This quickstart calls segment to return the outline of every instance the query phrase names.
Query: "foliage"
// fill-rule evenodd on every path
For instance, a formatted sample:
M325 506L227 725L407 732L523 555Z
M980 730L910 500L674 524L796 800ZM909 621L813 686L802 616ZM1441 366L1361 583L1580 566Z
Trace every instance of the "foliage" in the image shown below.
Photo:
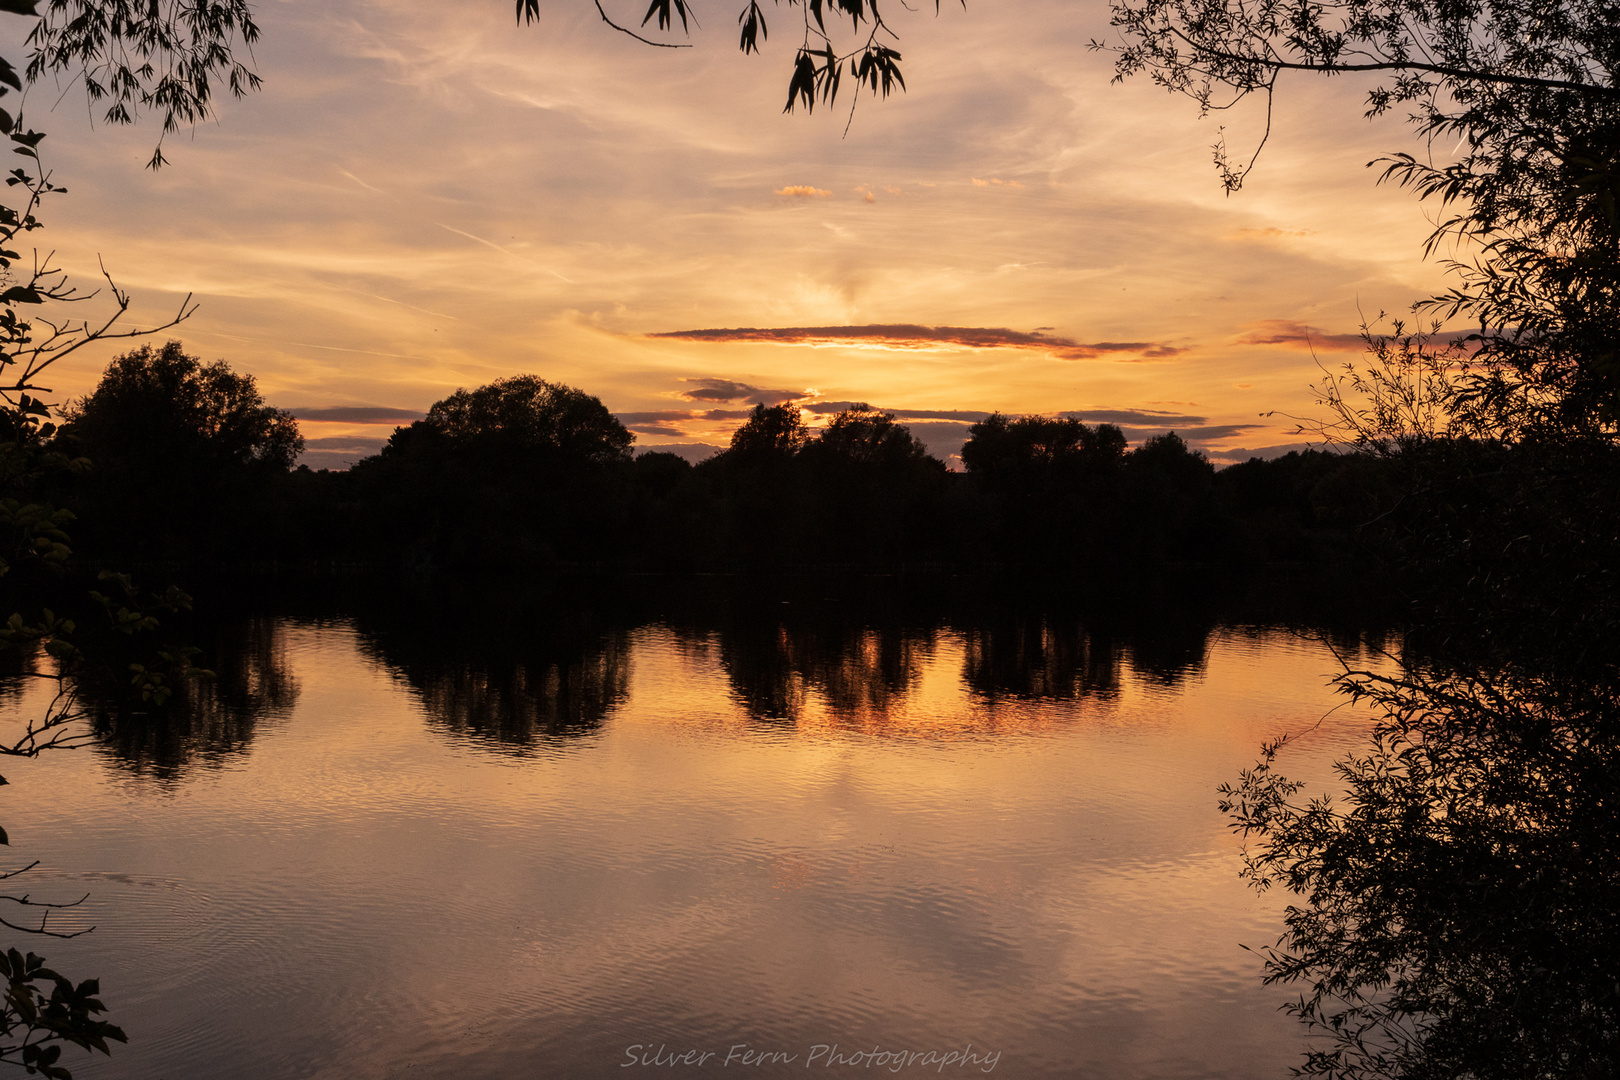
M0 956L0 973L7 981L4 1004L0 1009L0 1060L22 1065L29 1074L38 1074L50 1080L71 1080L71 1071L57 1064L64 1043L109 1054L108 1041L127 1042L126 1036L119 1028L96 1017L106 1009L99 999L98 980L85 980L76 985L45 965L44 959L30 952L26 956L11 948Z
M626 459L633 438L597 398L566 385L549 383L532 375L518 375L471 390L459 390L432 406L424 423L457 449L472 452L537 454L567 460L603 463Z
M1092 428L1073 418L1032 415L1013 419L998 413L972 426L962 452L963 463L969 471L984 475L1007 474L1068 466L1100 465L1107 467L1123 460L1127 442L1123 434L1115 425L1102 424Z
M1348 563L1358 558L1350 535L1355 524L1388 506L1380 471L1327 454L1253 462L1221 473L1177 436L1160 435L1131 450L1119 429L1065 418L992 416L974 428L963 453L971 470L952 474L892 415L860 406L832 416L812 429L799 405L758 406L734 433L729 448L694 467L670 452L645 451L630 460L619 450L630 436L595 399L575 389L553 387L594 420L575 431L564 454L526 392L504 396L482 388L452 394L426 419L395 431L381 453L344 472L298 470L242 487L234 501L213 488L200 502L209 514L195 519L153 494L195 467L183 453L166 458L164 480L134 472L123 488L160 507L152 525L138 537L97 535L101 558L124 559L151 553L153 538L176 528L175 546L229 564L263 560L381 564L424 570L506 570L582 563L662 570L718 570L830 563L886 568L923 563L972 567L990 563L1076 577L1099 565L1188 563ZM85 531L109 513L94 473L72 480Z
M1334 75L1367 73L1376 79L1366 101L1369 116L1406 107L1430 154L1396 153L1382 160L1382 178L1400 183L1441 208L1427 251L1451 242L1463 249L1448 264L1459 284L1417 305L1441 324L1460 316L1479 327L1476 334L1438 347L1438 357L1425 357L1430 334L1368 335L1374 350L1396 350L1412 372L1444 362L1461 413L1521 438L1550 427L1613 437L1620 422L1620 359L1610 339L1620 308L1620 90L1613 84L1620 43L1613 4L1571 0L1535 5L1479 0L1437 6L1413 0L1240 3L1236 0L1115 0L1112 19L1124 42L1115 48L1117 79L1145 73L1159 84L1195 99L1201 111L1229 109L1251 93L1270 99L1284 71ZM1255 162L1234 166L1218 142L1216 161L1227 190L1237 190ZM1454 144L1450 153L1436 156L1432 148Z
M105 574L100 589L86 589L69 574L71 514L52 500L52 485L86 466L50 445L56 431L40 380L51 366L90 343L154 333L182 321L192 310L189 296L172 320L153 331L119 327L130 300L104 272L110 311L99 320L66 320L41 314L45 305L89 301L37 252L29 259L20 252L22 239L42 226L36 214L43 197L62 191L39 160L43 133L29 129L20 111L0 110L0 133L22 162L6 176L13 197L0 208L0 547L0 577L6 578L8 616L0 632L0 649L20 651L32 676L56 681L57 692L42 715L30 716L17 739L0 747L3 756L31 757L48 749L80 745L87 737L77 681L110 671L126 691L157 702L172 692L171 671L186 668L186 654L161 651L146 663L133 663L131 644L156 626L151 599L137 594L126 578ZM165 133L209 116L212 86L222 77L236 94L257 85L257 77L233 59L232 47L246 48L257 34L242 0L197 4L111 0L49 0L41 14L37 0L4 0L0 12L33 18L27 77L76 72L91 101L109 100L108 122L129 123L143 107L163 112ZM123 1031L101 1020L96 980L71 984L35 956L10 949L0 960L8 985L0 1010L0 1060L58 1080L71 1076L58 1060L66 1043L107 1053L109 1041L124 1041ZM0 56L0 97L24 88L16 64ZM38 926L5 925L51 936L49 905L24 896L7 898L46 911ZM157 607L183 605L185 597L172 591ZM56 670L37 670L31 662L43 653ZM162 164L161 142L151 164Z
M851 119L862 88L886 98L894 89L906 89L900 68L901 54L888 44L899 39L881 14L877 0L788 0L788 6L800 8L803 34L795 56L784 113L801 104L811 113L818 101L828 106L835 104L846 73L854 85L851 95ZM652 0L639 24L642 29L656 19L658 31L670 31L677 17L684 33L696 19L688 0ZM744 54L760 52L760 43L768 39L767 19L758 0L749 0L737 19L740 30L739 47ZM659 47L682 48L688 45L651 40L609 17L600 0L593 0L603 23L644 43ZM539 0L516 0L517 20L530 23L539 17ZM853 48L840 52L835 37L842 19L849 19Z
M762 460L790 458L800 452L809 441L810 435L798 406L791 404L769 406L758 403L745 421L732 433L728 453L735 459Z
M1486 196L1476 207L1477 221L1492 229L1519 206L1530 185L1547 182L1572 158L1571 130L1602 127L1620 105L1613 75L1620 53L1612 5L1588 0L1557 0L1532 6L1498 0L1469 0L1441 5L1414 0L1268 0L1256 4L1227 0L1113 0L1112 25L1121 32L1124 44L1114 47L1117 79L1145 72L1158 84L1194 99L1202 112L1226 110L1253 93L1269 100L1283 72L1296 71L1322 75L1369 73L1375 80L1366 100L1369 116L1409 107L1421 137L1446 140L1461 138L1468 151L1455 165L1435 167L1402 158L1402 172L1462 184L1470 198ZM1217 144L1217 163L1228 190L1238 189L1254 162L1235 168Z
M1601 1077L1620 1069L1620 934L1612 915L1620 904L1620 867L1615 858L1615 792L1620 773L1613 680L1600 689L1559 678L1408 665L1404 671L1347 670L1340 689L1375 706L1379 717L1369 750L1338 763L1344 798L1298 801L1299 785L1274 771L1281 742L1266 746L1261 762L1222 794L1238 828L1264 841L1247 855L1245 874L1259 889L1281 884L1301 899L1286 910L1286 932L1276 947L1265 951L1267 981L1305 987L1290 1010L1329 1038L1308 1054L1302 1073L1326 1077Z
M87 465L57 488L81 519L80 546L91 557L105 558L112 554L139 559L227 559L245 556L274 556L269 545L280 536L268 502L303 448L303 440L291 415L266 405L251 376L234 372L223 360L206 365L186 353L178 340L159 347L145 346L115 358L91 393L62 409L64 420L51 446L66 456L84 459Z
M926 449L904 426L896 423L894 414L880 412L861 402L835 414L812 444L806 443L806 450L817 457L846 466L882 465L901 466L922 461L928 457Z
M352 502L350 539L357 557L374 559L379 551L421 569L486 566L539 566L562 560L592 562L610 558L620 545L633 437L594 395L529 375L519 375L470 390L461 389L431 406L426 419L396 430L378 456L359 463L345 481Z
M94 391L63 409L64 432L75 437L93 461L138 454L153 465L205 459L226 465L290 469L303 449L303 440L290 413L267 406L251 375L234 373L223 360L205 365L196 357L185 354L179 341L171 340L158 349L146 345L113 359Z
M37 11L40 0L15 0L4 9L39 16L28 38L27 76L31 83L49 75L80 81L91 104L105 103L104 121L109 124L132 124L144 109L160 113L162 135L214 118L214 91L221 82L236 98L260 87L262 80L243 60L260 34L246 0L44 0L44 12ZM155 169L165 164L161 137L148 166Z
M1225 796L1237 828L1259 840L1245 871L1257 886L1282 884L1301 898L1288 909L1285 935L1266 956L1267 979L1304 987L1293 1009L1328 1040L1305 1061L1304 1073L1323 1076L1479 1077L1608 1076L1620 1066L1620 989L1613 977L1620 955L1612 913L1620 898L1614 815L1620 768L1620 450L1599 425L1563 422L1574 406L1551 393L1540 402L1478 396L1472 357L1405 335L1374 339L1371 363L1323 384L1331 433L1358 446L1392 489L1359 530L1391 565L1410 604L1405 652L1381 670L1345 667L1339 690L1372 706L1377 721L1370 748L1337 766L1346 793L1338 800L1298 801L1299 786L1277 773L1278 743Z
M1299 898L1266 962L1267 980L1303 986L1294 1011L1324 1039L1301 1071L1326 1077L1598 1077L1620 1068L1620 956L1612 915L1620 898L1613 815L1620 772L1620 510L1620 368L1612 335L1620 310L1620 90L1613 85L1620 44L1613 4L1563 0L1533 6L1478 0L1436 6L1411 0L1240 3L1235 0L1115 0L1117 77L1144 73L1210 112L1257 93L1269 100L1283 72L1372 73L1369 115L1405 106L1430 148L1457 143L1450 155L1387 157L1382 173L1442 207L1428 250L1453 242L1473 255L1450 262L1459 284L1416 306L1434 320L1423 330L1364 331L1370 355L1317 387L1327 418L1306 427L1352 445L1380 478L1359 532L1393 570L1412 605L1405 652L1381 670L1345 668L1338 689L1375 710L1371 748L1339 764L1344 796L1299 802L1300 786L1276 773L1278 742L1224 796L1237 828L1258 840L1245 871L1256 886L1284 885ZM1254 162L1233 166L1218 143L1215 157L1228 191L1238 189ZM1444 340L1440 330L1460 316L1478 331Z

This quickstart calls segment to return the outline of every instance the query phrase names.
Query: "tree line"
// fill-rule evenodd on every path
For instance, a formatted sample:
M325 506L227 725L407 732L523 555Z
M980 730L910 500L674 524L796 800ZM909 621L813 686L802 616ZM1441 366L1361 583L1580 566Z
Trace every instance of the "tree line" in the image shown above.
M828 566L876 569L927 566L974 570L1000 566L1081 575L1100 565L1371 563L1355 527L1387 500L1387 469L1366 458L1310 450L1218 470L1172 432L1130 446L1117 426L1046 416L992 416L972 427L961 453L966 472L954 473L890 414L857 404L811 430L795 405L757 405L724 449L698 465L659 450L633 454L633 437L595 396L526 374L455 393L433 405L425 419L396 429L380 452L344 472L297 467L302 441L292 416L266 405L251 376L198 360L173 343L142 347L113 360L95 389L67 407L49 446L72 465L54 479L53 501L74 513L80 553L110 563L338 564L427 571L539 571L580 566L678 572Z

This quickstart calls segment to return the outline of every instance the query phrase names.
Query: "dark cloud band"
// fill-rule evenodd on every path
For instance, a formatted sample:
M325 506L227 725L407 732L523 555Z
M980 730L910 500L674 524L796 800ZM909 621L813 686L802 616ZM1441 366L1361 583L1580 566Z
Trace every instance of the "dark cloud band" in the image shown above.
M332 407L303 408L291 410L294 417L300 420L357 424L406 424L425 418L425 412L393 408L336 406Z
M858 326L700 329L655 333L649 337L709 342L758 342L778 344L868 344L896 348L922 349L949 346L978 349L1010 348L1042 351L1060 359L1073 360L1132 356L1136 359L1168 359L1182 354L1186 350L1160 342L1082 342L1037 331L1025 332L1010 329L942 326L934 327L915 324L870 324Z
M1367 343L1361 334L1334 334L1298 322L1283 320L1264 320L1252 325L1249 330L1237 339L1236 343L1242 345L1287 345L1325 351L1360 352L1367 348Z

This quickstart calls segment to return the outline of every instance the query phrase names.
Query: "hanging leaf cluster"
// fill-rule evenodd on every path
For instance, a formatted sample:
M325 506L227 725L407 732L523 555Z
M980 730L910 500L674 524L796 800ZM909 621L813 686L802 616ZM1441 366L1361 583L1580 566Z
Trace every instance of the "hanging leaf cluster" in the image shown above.
M907 88L900 68L901 55L891 44L899 39L886 22L876 0L786 0L788 8L798 8L803 33L794 55L784 112L800 107L811 113L817 104L830 105L836 102L846 74L854 80L856 100L863 89L882 98ZM655 23L657 31L671 31L678 18L683 35L699 22L690 0L652 0L640 21L641 29ZM749 0L738 15L739 49L745 54L759 53L770 36L766 13L759 0ZM662 47L689 47L684 44L649 39L611 17L598 0L593 0L604 23L646 44ZM519 23L530 23L539 17L539 0L516 0L515 11ZM842 47L835 38L848 20L847 36Z

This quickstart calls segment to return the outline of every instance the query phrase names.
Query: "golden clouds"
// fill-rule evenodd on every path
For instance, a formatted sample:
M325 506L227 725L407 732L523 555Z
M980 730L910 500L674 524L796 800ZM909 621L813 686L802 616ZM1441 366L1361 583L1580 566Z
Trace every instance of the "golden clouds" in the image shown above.
M206 131L161 175L142 174L148 132L73 131L74 117L51 117L52 165L73 193L49 218L51 243L70 270L94 280L99 253L159 321L191 290L204 304L184 336L256 376L273 401L289 406L371 402L421 409L455 389L526 371L582 388L639 420L646 445L678 436L718 440L725 418L650 414L801 400L812 382L829 397L965 411L1043 411L1068 402L1137 405L1171 393L1203 401L1214 425L1246 419L1262 409L1306 413L1316 372L1304 344L1332 347L1314 323L1356 325L1356 305L1398 311L1432 287L1409 272L1429 227L1401 195L1374 191L1359 166L1386 148L1386 134L1279 113L1277 140L1241 198L1225 199L1207 162L1208 133L1171 99L1109 84L1107 65L1088 68L1085 21L1057 0L977 10L975 49L993 63L919 78L905 99L861 112L845 137L843 117L778 119L777 72L735 57L697 76L658 50L621 50L591 12L557 15L545 34L514 34L507 11L382 0L283 5L260 55L268 89ZM62 394L84 392L105 356L63 369ZM942 37L918 55L950 56ZM725 379L680 381L704 370Z

